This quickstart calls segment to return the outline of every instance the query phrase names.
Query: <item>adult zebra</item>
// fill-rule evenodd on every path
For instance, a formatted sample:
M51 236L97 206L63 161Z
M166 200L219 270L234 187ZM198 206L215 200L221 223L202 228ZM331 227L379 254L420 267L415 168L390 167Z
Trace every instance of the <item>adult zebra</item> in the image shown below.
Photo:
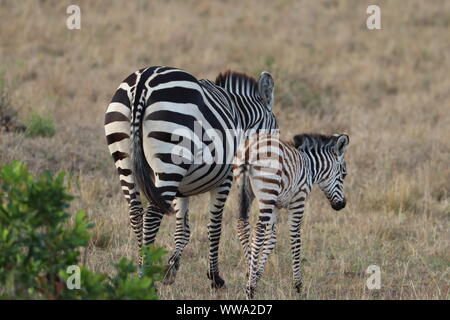
M300 257L301 241L300 232L306 199L311 191L314 184L318 184L320 188L325 194L334 210L342 210L346 204L343 184L347 173L344 155L349 142L349 137L345 134L338 134L330 136L315 134L303 134L295 136L293 143L282 141L278 136L262 134L253 136L238 150L233 168L239 189L240 203L240 216L238 222L238 233L248 264L248 280L246 290L248 298L252 298L256 287L257 280L261 277L267 260L276 243L276 225L278 208L288 208L290 212L290 235L293 264L293 274L295 287L299 293L302 287L302 279L300 267ZM251 204L256 196L261 211L250 242L250 232L249 215Z
M137 71L126 78L120 85L107 109L105 117L105 130L108 146L116 165L124 195L129 205L130 222L137 238L139 247L152 244L155 240L163 215L174 210L176 214L175 251L170 258L165 279L168 283L173 281L179 266L181 254L190 237L188 218L188 197L210 191L210 221L208 225L208 235L210 243L208 277L216 288L223 286L225 281L219 276L218 253L223 210L232 182L231 164L237 148L249 131L278 130L278 125L272 110L274 99L274 83L270 74L263 71L258 81L244 74L228 71L219 75L214 83L208 80L198 80L187 72L175 68L154 66ZM141 191L149 201L149 206L144 211L140 198Z

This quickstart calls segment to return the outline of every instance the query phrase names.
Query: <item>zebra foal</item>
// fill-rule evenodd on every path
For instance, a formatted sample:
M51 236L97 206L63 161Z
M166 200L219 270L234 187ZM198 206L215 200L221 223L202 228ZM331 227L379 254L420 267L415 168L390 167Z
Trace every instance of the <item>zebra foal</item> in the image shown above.
M278 208L288 208L290 215L290 239L293 262L293 275L295 288L300 292L302 285L302 279L300 267L300 258L301 240L300 233L306 199L314 184L318 184L328 199L333 209L340 210L344 208L346 204L343 187L343 183L347 173L344 156L346 148L349 143L349 135L343 134L330 136L315 134L303 134L295 136L293 143L286 142L273 135L253 135L238 151L233 168L239 191L239 206L238 233L248 265L246 293L249 299L253 297L257 281L261 277L267 260L276 243L276 225ZM259 218L251 236L249 220L250 205L256 196L259 207Z

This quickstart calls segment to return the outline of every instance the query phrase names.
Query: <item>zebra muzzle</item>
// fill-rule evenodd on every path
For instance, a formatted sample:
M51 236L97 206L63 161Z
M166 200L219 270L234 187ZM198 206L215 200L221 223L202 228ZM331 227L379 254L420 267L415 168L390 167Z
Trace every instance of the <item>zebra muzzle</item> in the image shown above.
M334 210L338 211L344 208L345 208L346 204L346 200L344 199L341 201L333 202L331 205Z

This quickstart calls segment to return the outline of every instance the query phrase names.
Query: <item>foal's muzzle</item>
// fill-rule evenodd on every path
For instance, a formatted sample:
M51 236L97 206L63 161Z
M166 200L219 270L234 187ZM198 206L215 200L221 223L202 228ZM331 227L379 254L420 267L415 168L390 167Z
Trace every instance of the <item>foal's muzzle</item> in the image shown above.
M334 210L338 211L342 209L346 206L346 200L344 199L341 201L333 202L331 205Z

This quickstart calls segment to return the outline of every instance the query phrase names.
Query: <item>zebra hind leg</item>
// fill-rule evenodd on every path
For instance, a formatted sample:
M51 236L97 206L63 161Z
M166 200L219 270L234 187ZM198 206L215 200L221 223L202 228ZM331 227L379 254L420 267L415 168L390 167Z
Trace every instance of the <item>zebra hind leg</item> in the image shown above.
M239 218L238 221L237 227L238 235L240 242L244 252L244 256L246 261L246 265L247 269L246 278L248 278L250 265L250 256L249 243L251 231L251 227L247 217L247 219L243 219Z
M275 247L276 245L276 223L271 223L267 231L266 238L264 242L264 246L262 254L256 274L257 280L259 280L263 274L264 268L270 254Z
M157 233L158 233L161 222L164 215L156 205L150 203L145 211L143 216L142 239L143 245L146 247L154 244ZM146 268L145 262L145 258L142 253L140 258L142 262L141 265L141 269L140 274L143 275L143 269Z
M273 199L274 195L270 198L265 199L260 194L257 197L259 201L259 214L258 221L253 232L251 243L251 251L250 255L251 257L250 270L246 289L247 297L252 299L256 288L257 281L260 276L258 272L263 270L264 264L267 257L273 247L272 243L271 241L269 246L269 240L273 238L269 235L272 233L272 237L275 233L275 229L274 227L276 219L276 213L275 200ZM260 254L263 247L267 249L264 254Z
M225 282L221 277L219 273L218 260L219 243L221 234L223 210L230 190L233 176L230 174L221 185L210 193L211 202L210 207L210 220L208 224L208 236L210 244L209 261L209 270L207 274L208 278L212 281L211 287L215 288L220 288L225 286Z
M131 182L124 181L123 172L127 170L119 169L121 180L122 190L128 203L129 207L129 213L130 225L135 234L137 240L138 248L138 263L139 269L142 265L143 259L141 250L143 241L143 218L144 210L141 203L140 194L135 187L133 179L132 181L131 170L128 178ZM125 160L122 166L126 165Z
M251 208L252 203L255 197L255 196L251 188L249 178L245 174L240 174L237 178L236 182L239 190L238 194L239 216L238 215L237 230L239 239L244 252L244 256L246 260L247 267L247 271L246 278L248 278L250 265L250 254L249 243L251 232L251 226L249 222L249 215Z
M259 258L261 249L264 243L265 236L267 227L267 222L262 220L261 216L254 229L251 244L251 262L249 270L250 270L247 283L246 290L247 298L251 299L254 297L254 293L256 288L257 278L257 274L259 263Z
M143 259L141 251L142 246L143 224L143 209L139 200L138 205L137 203L132 201L130 205L129 215L131 228L132 228L136 236L138 244L138 263L139 269L142 265L143 261Z
M175 203L176 220L175 243L175 251L169 259L164 278L164 284L172 284L175 280L176 275L179 269L182 252L189 241L190 235L190 231L188 217L188 198L176 198Z

